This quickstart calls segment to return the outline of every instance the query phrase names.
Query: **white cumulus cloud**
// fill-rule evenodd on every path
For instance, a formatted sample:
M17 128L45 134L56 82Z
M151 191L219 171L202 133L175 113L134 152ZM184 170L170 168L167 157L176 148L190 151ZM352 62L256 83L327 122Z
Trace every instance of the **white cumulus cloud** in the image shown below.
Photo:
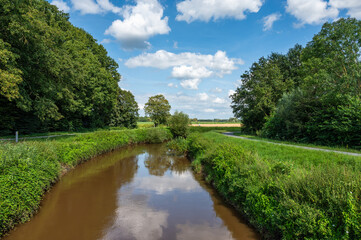
M299 21L298 27L306 24L319 24L324 22L330 19L334 19L338 17L339 11L337 8L331 5L327 1L319 0L287 0L286 11L296 17Z
M204 0L186 0L178 3L177 5L177 9L179 13L176 18L176 20L181 21L185 21L188 23L198 20L207 22L211 20L211 19L215 20L223 18L232 18L236 19L241 20L246 18L245 12L257 13L260 9L263 4L263 0Z
M81 14L98 14L102 12L104 12L103 11L99 5L93 0L71 0L72 4L73 4L74 10L80 11Z
M150 67L162 69L172 68L172 77L182 80L181 86L190 89L198 89L198 85L201 83L202 79L212 77L210 76L222 77L227 74L230 74L239 67L236 66L244 63L241 59L232 58L228 58L226 52L218 51L213 55L204 55L196 53L186 52L177 54L163 50L160 50L154 53L144 53L138 56L128 59L125 63L126 66L131 68L140 67Z
M186 89L197 90L200 83L201 83L201 79L196 78L194 79L190 79L182 80L180 84L182 87Z
M279 20L281 16L282 15L278 13L275 13L271 14L263 18L264 25L263 30L266 31L272 29L274 22Z
M57 6L59 10L63 11L64 12L68 12L70 11L70 7L67 4L67 3L62 0L54 0L50 3L53 5Z
M338 9L346 9L349 16L359 19L361 19L361 1L359 0L330 0L329 3L332 7L334 7Z
M204 67L197 67L181 65L182 66L176 67L174 67L172 73L172 77L180 79L186 79L207 78L211 76L213 72Z
M202 101L206 101L210 98L209 97L207 93L199 93L198 95L200 100Z
M109 11L117 14L121 13L122 9L113 5L109 0L71 0L72 4L73 4L74 10L80 11L81 14L97 14L109 12Z
M223 104L227 102L223 99L218 97L214 99L213 102L214 103L219 104Z
M168 24L168 17L163 17L163 8L157 0L136 0L137 4L134 6L125 6L122 12L123 20L119 19L114 21L110 27L105 31L105 34L113 36L115 39L119 41L124 49L143 49L149 47L150 44L147 41L150 37L161 34L168 34L171 30Z

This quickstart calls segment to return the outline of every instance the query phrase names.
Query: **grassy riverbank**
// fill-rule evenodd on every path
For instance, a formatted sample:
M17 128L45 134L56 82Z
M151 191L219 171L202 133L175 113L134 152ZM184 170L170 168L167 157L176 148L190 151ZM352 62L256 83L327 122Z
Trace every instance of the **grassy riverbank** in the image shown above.
M253 225L268 239L361 239L361 158L332 153L307 150L259 142L230 138L213 132L192 134L187 141L188 154L194 159L193 164L195 169L202 169L208 181L212 182L217 190L242 213L246 216Z
M58 179L63 172L90 158L102 153L127 145L137 143L156 143L168 140L172 137L170 131L164 128L149 128L144 129L113 131L100 131L69 137L44 141L27 141L16 144L10 143L0 143L0 237L16 225L16 224L28 221L37 210L43 195Z
M262 137L257 136L253 135L245 134L241 132L237 131L238 132L234 132L234 135L250 139L262 141L277 143L284 144L302 146L307 147L311 147L330 150L336 151L340 151L354 153L361 153L361 150L354 149L352 148L348 148L341 146L331 146L315 144L310 143L296 142L292 141L278 140Z

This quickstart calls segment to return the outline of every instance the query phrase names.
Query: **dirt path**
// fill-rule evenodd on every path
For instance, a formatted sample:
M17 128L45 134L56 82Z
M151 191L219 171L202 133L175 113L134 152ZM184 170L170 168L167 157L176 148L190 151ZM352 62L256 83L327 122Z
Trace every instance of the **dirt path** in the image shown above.
M302 146L296 145L287 144L271 142L263 140L253 139L248 138L239 136L235 136L233 132L225 132L224 135L231 137L238 138L251 141L263 142L272 144L279 145L288 146L298 148L312 150L326 152L332 152L340 154L349 155L354 156L361 157L361 154L359 153L355 153L339 151L326 149L311 147Z

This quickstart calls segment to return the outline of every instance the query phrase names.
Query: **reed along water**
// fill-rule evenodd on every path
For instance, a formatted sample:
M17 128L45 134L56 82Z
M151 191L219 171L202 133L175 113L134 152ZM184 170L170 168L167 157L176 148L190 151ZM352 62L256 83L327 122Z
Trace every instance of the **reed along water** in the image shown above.
M29 222L19 226L3 239L10 240L88 240L96 239L103 240L133 239L140 240L171 239L196 239L200 240L221 239L260 239L259 235L243 221L239 215L219 197L217 193L197 175L193 174L189 160L184 157L176 157L169 154L164 144L138 145L120 149L97 157L77 167L66 175L46 194L38 214Z

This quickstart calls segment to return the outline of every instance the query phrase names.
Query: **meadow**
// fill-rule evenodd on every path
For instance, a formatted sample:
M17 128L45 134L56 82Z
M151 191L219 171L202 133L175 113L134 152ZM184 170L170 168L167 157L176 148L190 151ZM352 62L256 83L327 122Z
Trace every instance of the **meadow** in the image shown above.
M214 132L194 133L185 140L177 140L168 146L178 146L177 151L186 151L192 160L192 165L195 170L204 174L207 181L213 184L219 193L246 217L253 226L267 239L361 239L361 233L361 174L361 158L339 154L301 149L292 147L232 138Z

